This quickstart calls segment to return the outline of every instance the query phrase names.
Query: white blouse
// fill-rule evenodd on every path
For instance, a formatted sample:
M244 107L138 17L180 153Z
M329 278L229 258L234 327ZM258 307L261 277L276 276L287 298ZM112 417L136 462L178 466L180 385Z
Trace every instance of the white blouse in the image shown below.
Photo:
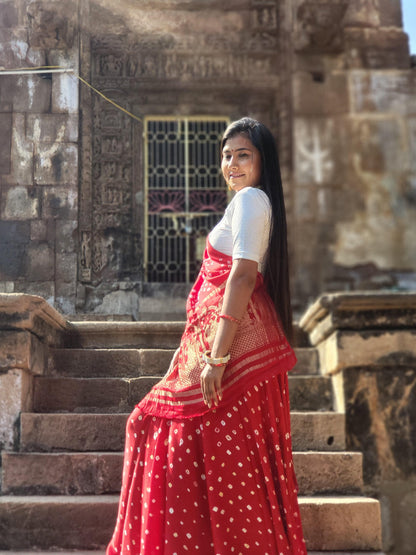
M271 220L271 204L265 192L260 189L251 187L246 187L237 192L226 209L223 217L209 234L209 242L215 249L236 259L246 259L256 261L261 273L268 245Z

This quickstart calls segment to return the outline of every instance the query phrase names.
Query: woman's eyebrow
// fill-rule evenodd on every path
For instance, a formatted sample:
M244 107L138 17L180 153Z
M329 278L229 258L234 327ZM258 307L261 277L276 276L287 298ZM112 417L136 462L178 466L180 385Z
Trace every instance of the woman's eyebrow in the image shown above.
M224 147L223 152L230 152L234 150L235 151L240 151L247 150L251 152L253 151L248 147L243 147L235 149L232 149L228 147Z

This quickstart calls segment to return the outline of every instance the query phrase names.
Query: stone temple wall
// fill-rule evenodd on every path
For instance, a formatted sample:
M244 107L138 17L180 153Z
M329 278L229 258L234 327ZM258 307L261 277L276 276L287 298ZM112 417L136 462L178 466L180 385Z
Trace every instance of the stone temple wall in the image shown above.
M319 291L392 288L397 289L415 289L416 251L411 237L416 233L416 176L415 171L416 71L410 68L407 38L402 29L400 2L371 0L344 2L298 2L294 39L293 106L294 181L295 187L295 247L297 296L303 299L313 299Z
M41 295L63 312L70 313L75 310L78 238L78 127L79 123L78 82L68 74L46 74L38 75L0 76L0 118L1 124L0 195L0 292L26 292ZM33 67L46 65L72 67L78 72L78 28L77 5L73 2L28 2L18 1L0 2L0 66L9 69Z
M410 289L416 286L415 218L416 212L415 138L416 128L416 71L412 68L398 0L253 0L222 2L218 0L145 0L141 1L75 0L63 3L51 0L0 1L0 65L7 68L47 65L69 66L116 102L138 115L216 115L235 119L247 114L260 119L272 128L278 139L286 193L295 304L298 313L322 291L361 289ZM189 285L145 283L143 278L144 222L143 124L116 109L67 74L0 76L1 159L0 164L0 291L38 293L65 314L88 312L129 314L136 319L152 318L152 311L164 317L178 317Z

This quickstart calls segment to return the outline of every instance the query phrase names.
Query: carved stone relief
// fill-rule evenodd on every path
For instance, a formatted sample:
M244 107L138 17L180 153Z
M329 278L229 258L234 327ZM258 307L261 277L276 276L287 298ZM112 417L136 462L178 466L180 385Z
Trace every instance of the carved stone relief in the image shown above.
M298 6L296 17L295 47L297 51L307 51L311 53L337 52L342 50L343 46L343 19L348 8L349 0L339 0L336 2L324 2L317 0L306 0Z
M86 282L91 281L100 281L103 277L103 272L113 277L127 270L129 265L132 272L137 268L137 256L130 260L122 254L124 249L133 254L131 250L137 243L138 230L134 230L133 199L133 119L99 97L94 97L93 102L92 200L92 232L82 232L81 243L81 279ZM107 69L117 73L120 67L113 57L107 56Z

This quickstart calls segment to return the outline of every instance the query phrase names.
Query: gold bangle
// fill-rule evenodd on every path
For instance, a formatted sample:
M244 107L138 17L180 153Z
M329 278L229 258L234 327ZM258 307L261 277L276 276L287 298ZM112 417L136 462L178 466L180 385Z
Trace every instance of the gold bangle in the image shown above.
M213 358L209 355L211 355L211 351L207 351L203 353L202 357L204 362L213 366L222 366L227 364L230 359L230 355L229 353L223 357Z

